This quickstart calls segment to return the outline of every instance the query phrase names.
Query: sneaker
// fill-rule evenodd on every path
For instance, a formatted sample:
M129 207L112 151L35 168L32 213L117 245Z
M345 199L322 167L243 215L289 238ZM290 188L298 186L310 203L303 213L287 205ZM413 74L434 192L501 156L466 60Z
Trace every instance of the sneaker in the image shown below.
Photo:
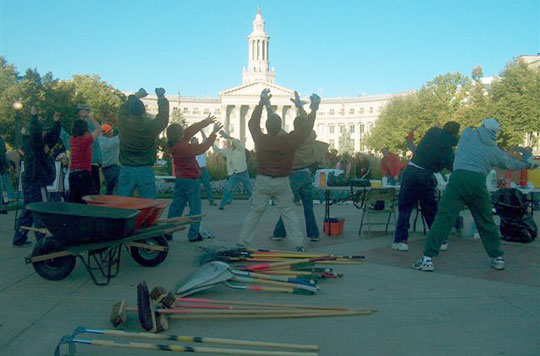
M446 241L442 243L440 247L440 251L447 251L448 249L448 242Z
M25 242L17 244L13 244L13 247L30 247L32 244L33 243L29 241L25 241Z
M224 210L224 207L223 206L219 206L218 209L220 210Z
M413 263L412 267L415 269L428 272L433 271L434 269L433 263L431 257L425 256L421 256L423 257L419 260Z
M300 246L296 248L296 252L303 252L305 251L303 246Z
M494 258L492 259L491 266L493 268L496 270L504 270L505 268L505 261L503 256L498 256L500 257Z
M208 203L210 204L208 205L214 206L218 205L213 201L212 201Z
M409 250L408 243L404 242L401 242L397 243L393 243L392 245L392 249L405 252Z
M309 241L316 242L320 240L319 236L312 236L308 238L311 240Z
M284 237L280 236L272 236L274 235L270 236L270 239L273 241L283 241L284 239Z
M199 242L204 240L203 236L199 233L195 239L189 239L189 242Z

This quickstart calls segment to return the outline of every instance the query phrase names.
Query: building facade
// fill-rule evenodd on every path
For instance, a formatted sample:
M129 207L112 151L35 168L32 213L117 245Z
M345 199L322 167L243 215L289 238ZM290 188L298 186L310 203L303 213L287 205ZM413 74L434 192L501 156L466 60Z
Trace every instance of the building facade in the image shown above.
M270 38L265 31L265 22L259 9L253 21L253 29L248 38L248 66L243 69L241 85L221 91L218 98L206 98L167 96L169 100L172 111L180 110L188 125L201 120L210 114L214 115L223 122L225 131L231 135L243 141L248 149L253 149L254 145L247 124L255 107L258 103L261 91L265 88L271 89L273 110L282 117L284 131L290 131L293 127L293 121L296 115L296 110L290 99L294 97L294 91L290 89L275 84L275 69L270 70L269 61ZM330 147L341 150L340 141L347 142L347 147L352 149L356 152L365 151L364 138L373 128L380 113L389 100L393 97L402 94L364 95L354 97L322 98L314 129L317 134L319 140L329 143ZM143 99L147 112L153 114L157 113L157 97L149 96ZM263 129L267 114L263 110L263 118L261 122ZM309 101L308 97L302 99ZM349 138L343 140L342 136Z

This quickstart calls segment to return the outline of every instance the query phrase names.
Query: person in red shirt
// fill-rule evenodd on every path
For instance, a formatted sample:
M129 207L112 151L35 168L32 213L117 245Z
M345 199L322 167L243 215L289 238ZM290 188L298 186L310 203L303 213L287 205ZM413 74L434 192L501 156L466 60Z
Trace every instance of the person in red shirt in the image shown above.
M385 147L382 150L383 157L381 161L381 172L382 176L388 178L388 184L392 185L396 185L398 181L402 166L400 159L396 154L389 152L389 149Z
M192 125L184 130L181 125L174 123L167 128L168 152L173 157L173 166L174 174L176 178L172 204L169 209L168 218L178 217L181 216L187 203L190 208L190 215L197 215L201 213L201 200L200 181L201 171L197 162L196 156L204 153L211 147L216 138L216 133L220 131L223 127L222 123L217 122L214 116L209 115L206 119ZM194 142L190 143L191 138L200 131L214 122L214 127L210 136L201 144ZM199 232L201 222L197 221L190 225L188 236L190 242L202 241L203 239Z
M69 195L68 202L84 203L83 196L99 193L95 189L92 177L92 149L94 141L99 135L101 131L101 125L92 117L88 115L88 118L94 128L93 132L89 131L87 122L81 119L74 120L72 126L72 136L69 141L71 149L71 160L69 178Z

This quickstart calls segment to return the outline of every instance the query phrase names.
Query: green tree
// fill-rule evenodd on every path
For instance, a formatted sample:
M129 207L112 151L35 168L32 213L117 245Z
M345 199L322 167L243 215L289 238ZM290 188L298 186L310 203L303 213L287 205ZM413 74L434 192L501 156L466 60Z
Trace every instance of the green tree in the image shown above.
M124 94L110 85L105 81L101 80L100 76L96 74L90 75L74 75L72 80L75 90L75 94L74 101L79 104L86 104L90 106L95 119L102 122L110 122L115 123L118 110L121 105L126 99Z
M183 128L187 127L187 123L183 114L180 110L176 109L177 110L173 110L170 116L170 122L172 123L176 123L180 124Z
M525 137L529 146L534 146L538 140L538 133L540 129L540 71L532 68L522 61L516 61L508 64L501 73L499 78L492 83L490 90L490 97L493 107L493 116L499 120L503 132L500 138L502 147L510 147L519 145L523 145Z

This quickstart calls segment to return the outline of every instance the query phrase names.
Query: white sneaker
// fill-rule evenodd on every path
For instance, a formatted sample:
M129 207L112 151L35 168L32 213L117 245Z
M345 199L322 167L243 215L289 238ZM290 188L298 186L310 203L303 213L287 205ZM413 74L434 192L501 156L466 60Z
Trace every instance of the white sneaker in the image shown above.
M493 268L496 270L504 270L505 268L505 261L503 256L498 256L500 257L494 258L492 259L491 266Z
M440 251L447 251L448 249L448 242L446 241L442 243L440 247Z
M431 257L425 256L421 256L423 257L419 260L413 263L412 267L415 269L428 272L434 271L434 268L433 263Z
M392 249L400 251L407 251L409 250L408 243L404 242L399 242L401 243L393 243L392 245Z

